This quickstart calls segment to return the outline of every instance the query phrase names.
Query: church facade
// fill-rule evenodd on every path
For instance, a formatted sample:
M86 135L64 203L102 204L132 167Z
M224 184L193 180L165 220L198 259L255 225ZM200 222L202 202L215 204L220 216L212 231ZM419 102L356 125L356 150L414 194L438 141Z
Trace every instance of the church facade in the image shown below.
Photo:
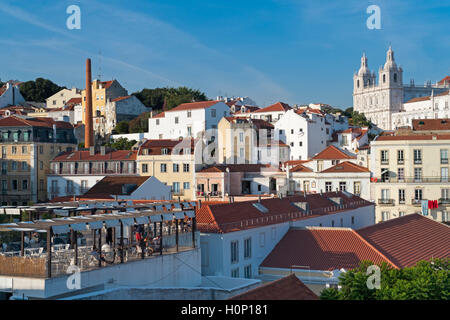
M390 46L386 55L386 61L383 67L380 67L378 73L378 82L375 72L371 72L368 66L368 60L365 54L362 55L360 69L354 75L353 105L354 110L364 114L366 118L384 130L394 130L397 126L404 125L408 125L410 120L415 117L408 112L408 116L403 117L403 112L405 112L405 103L413 99L442 93L448 90L450 86L448 82L439 82L433 85L429 82L423 86L416 86L412 80L409 85L403 85L403 69L396 64L393 51ZM420 118L421 112L418 112L416 118Z

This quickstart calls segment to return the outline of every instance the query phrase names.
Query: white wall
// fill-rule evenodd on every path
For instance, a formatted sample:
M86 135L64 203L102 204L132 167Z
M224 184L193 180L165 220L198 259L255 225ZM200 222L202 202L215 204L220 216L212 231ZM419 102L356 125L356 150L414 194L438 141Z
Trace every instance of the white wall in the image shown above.
M24 103L25 101L23 97L20 92L19 88L11 85L10 84L6 84L7 88L4 93L0 97L0 109L9 105L18 105ZM13 89L14 91L14 102L13 99Z

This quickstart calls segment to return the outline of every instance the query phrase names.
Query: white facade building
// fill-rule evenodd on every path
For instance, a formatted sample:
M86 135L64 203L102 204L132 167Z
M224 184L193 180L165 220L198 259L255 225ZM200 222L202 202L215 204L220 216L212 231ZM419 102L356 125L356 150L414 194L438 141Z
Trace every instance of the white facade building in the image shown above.
M274 104L257 110L250 113L249 114L250 117L254 119L260 119L264 120L273 124L277 122L287 111L292 109L289 105L282 102L278 102Z
M51 96L46 99L46 108L50 109L53 108L63 108L70 99L75 98L80 98L82 97L81 92L81 90L76 88L71 88L73 89L63 89Z
M165 111L149 119L149 133L150 139L177 139L181 137L192 137L196 138L208 131L209 134L207 138L211 139L212 136L217 137L217 126L222 117L230 115L230 109L224 102L218 101L204 101L202 102L184 103L168 111Z
M393 51L391 47L389 48L384 66L379 68L379 78L377 83L375 72L372 73L368 67L368 62L367 57L363 54L359 71L354 74L353 106L355 111L363 114L380 128L386 130L392 130L394 126L393 114L403 111L404 102L414 98L430 95L433 89L435 94L445 91L450 86L446 82L433 85L429 82L424 86L415 86L413 81L408 85L403 85L403 69L396 64Z
M7 83L3 85L4 86L0 88L0 108L3 108L7 106L12 106L25 103L25 100L21 94L18 85L11 81L8 81Z

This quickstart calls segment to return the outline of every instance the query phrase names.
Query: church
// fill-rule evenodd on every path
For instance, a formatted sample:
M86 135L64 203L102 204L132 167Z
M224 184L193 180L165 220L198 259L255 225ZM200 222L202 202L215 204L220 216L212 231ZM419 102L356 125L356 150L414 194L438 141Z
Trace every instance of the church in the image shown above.
M378 73L378 83L375 72L371 72L368 66L368 60L364 52L361 61L361 65L359 70L354 75L353 104L354 110L364 114L366 118L375 124L381 129L386 130L393 130L401 126L411 125L412 119L433 118L450 118L450 113L448 108L450 81L450 77L446 77L435 84L428 82L422 86L416 86L412 79L409 85L403 84L403 69L395 63L394 52L390 46L386 55L386 61L383 67L380 67Z

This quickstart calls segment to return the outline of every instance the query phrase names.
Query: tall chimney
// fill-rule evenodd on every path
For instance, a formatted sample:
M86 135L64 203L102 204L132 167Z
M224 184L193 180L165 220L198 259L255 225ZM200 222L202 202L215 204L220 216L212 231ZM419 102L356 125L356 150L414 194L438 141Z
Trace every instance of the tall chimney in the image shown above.
M91 60L88 58L86 61L86 89L85 96L86 102L85 100L86 110L84 116L85 116L84 120L85 124L85 148L89 148L94 145L93 131L92 129L93 125L92 114L92 95L91 72Z

